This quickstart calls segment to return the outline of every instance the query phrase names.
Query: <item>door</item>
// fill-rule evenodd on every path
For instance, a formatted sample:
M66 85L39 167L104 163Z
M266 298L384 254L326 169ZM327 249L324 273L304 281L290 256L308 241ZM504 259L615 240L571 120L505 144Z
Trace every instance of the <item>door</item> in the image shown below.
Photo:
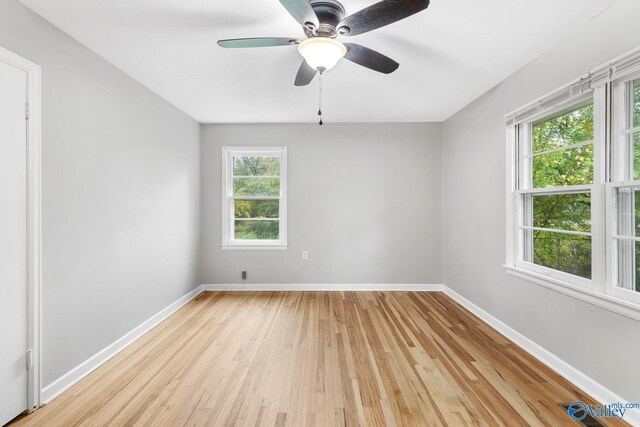
M27 372L26 363L27 341L27 125L25 110L27 98L27 72L0 61L0 426L27 410Z

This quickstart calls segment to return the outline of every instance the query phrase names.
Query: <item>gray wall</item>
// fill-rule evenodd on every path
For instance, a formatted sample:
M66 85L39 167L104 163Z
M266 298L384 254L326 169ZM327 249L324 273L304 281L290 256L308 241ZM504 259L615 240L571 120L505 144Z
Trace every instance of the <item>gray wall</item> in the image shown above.
M203 219L204 283L239 284L241 271L248 271L248 283L336 283L341 284L372 283L441 283L441 128L439 124L373 124L275 125L205 125L202 129ZM289 249L285 251L226 251L221 249L221 147L228 145L288 145L288 231ZM303 261L300 253L304 250L309 251L309 261Z
M199 124L39 17L14 0L0 0L0 45L42 66L43 96L43 360L43 386L47 385L186 293L200 283L200 251Z
M444 246L443 267L445 284L509 325L629 401L640 401L640 371L637 367L640 356L640 326L637 322L531 283L508 276L502 266L505 261L505 112L530 101L583 74L597 64L611 59L640 44L640 33L637 19L640 15L640 2L636 0L622 0L571 36L448 120L443 124L443 202L444 206L443 237Z

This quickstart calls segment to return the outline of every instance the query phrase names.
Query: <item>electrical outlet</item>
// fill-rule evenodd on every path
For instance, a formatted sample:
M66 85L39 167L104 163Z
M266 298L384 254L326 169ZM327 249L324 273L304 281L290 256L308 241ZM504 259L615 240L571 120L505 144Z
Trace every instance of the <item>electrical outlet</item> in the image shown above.
M302 258L303 260L307 260L309 259L309 255L307 251L303 251L302 254Z
M241 276L243 280L247 279L247 273L246 271L242 271L242 272Z

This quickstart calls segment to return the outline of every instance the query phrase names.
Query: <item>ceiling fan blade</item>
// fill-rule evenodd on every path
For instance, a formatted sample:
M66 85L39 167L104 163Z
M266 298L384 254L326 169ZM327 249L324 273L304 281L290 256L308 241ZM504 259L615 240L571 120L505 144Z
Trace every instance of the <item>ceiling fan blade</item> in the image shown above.
M398 69L399 65L397 62L386 56L378 52L360 45L352 43L345 43L345 45L348 49L345 58L357 64L381 73L389 74Z
M341 34L351 36L365 33L401 20L406 18L427 8L430 2L429 0L384 0L353 14L343 19L338 26L338 30Z
M319 21L313 9L307 0L280 0L281 4L285 7L295 20L305 27L309 28L309 23L314 27L309 29L317 29L319 26Z
M236 39L218 40L218 45L224 48L251 48L262 47L285 46L298 44L300 41L294 38L274 37L268 38L244 38Z
M304 59L301 65L296 76L295 82L295 86L305 86L311 83L315 76L317 71L309 66Z

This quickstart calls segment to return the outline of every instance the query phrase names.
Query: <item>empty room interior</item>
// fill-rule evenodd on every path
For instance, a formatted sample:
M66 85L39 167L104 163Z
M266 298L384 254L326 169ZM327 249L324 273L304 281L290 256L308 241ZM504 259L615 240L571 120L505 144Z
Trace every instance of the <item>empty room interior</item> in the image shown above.
M640 0L0 0L0 426L640 426Z

